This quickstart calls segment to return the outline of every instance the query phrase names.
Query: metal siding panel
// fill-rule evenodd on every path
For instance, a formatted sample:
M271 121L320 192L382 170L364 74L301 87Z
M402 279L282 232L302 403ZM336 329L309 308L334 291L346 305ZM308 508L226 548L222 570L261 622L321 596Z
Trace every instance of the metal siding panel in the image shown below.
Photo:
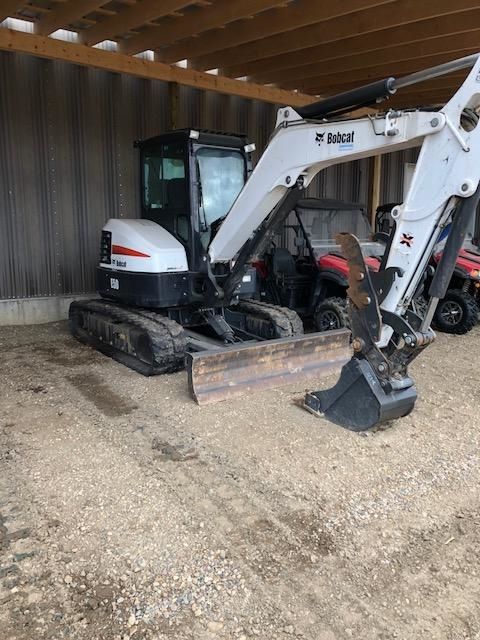
M419 153L419 148L414 148L397 152L383 156L382 161L381 188L380 192L381 196L380 203L383 204L403 201L403 190L404 168L406 163L415 163Z
M133 140L156 134L167 129L168 115L168 87L165 83L153 82L58 62L46 61L23 55L2 53L0 57L0 72L4 86L9 88L0 94L0 199L2 226L0 237L0 298L28 297L91 292L95 291L95 269L101 228L109 217L139 217L139 174L137 153L133 148Z
M6 53L1 56L1 73L6 80L1 84L9 90L2 91L0 120L2 142L1 147L2 184L0 188L2 213L1 255L0 260L1 282L0 297L7 298L18 296L26 297L45 294L56 289L56 267L53 246L53 220L49 214L51 199L49 184L51 170L47 120L45 116L47 105L48 78L45 71L50 64L46 61L35 61L31 58Z
M0 53L0 72L3 86L9 89L0 93L0 211L2 230L0 237L0 298L27 297L94 292L94 279L101 227L109 217L138 217L139 173L137 154L131 142L169 130L171 121L169 88L167 84L11 53ZM177 127L194 127L245 133L257 148L254 159L259 157L273 129L276 113L275 105L178 86ZM368 160L328 168L309 189L309 194L363 202L367 200ZM390 173L389 159L384 166L384 190L396 190L401 182L387 183L385 176Z

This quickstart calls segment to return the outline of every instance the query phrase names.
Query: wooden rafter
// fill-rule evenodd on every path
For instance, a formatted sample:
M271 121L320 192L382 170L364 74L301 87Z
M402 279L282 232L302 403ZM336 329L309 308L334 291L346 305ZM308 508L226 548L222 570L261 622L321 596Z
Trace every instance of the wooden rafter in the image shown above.
M0 50L21 52L49 59L54 59L110 71L132 75L152 80L159 80L178 83L201 89L279 104L287 104L294 107L308 104L316 99L312 96L302 94L250 83L201 72L137 58L65 41L4 28L0 28Z
M399 95L387 103L388 108L399 108L425 106L431 106L445 103L452 97L459 85L456 87L449 90L446 89L442 91L414 93Z
M342 2L312 2L312 0L298 0L282 9L275 9L257 15L253 20L233 24L214 34L207 33L196 38L173 46L162 51L162 60L166 62L173 62L186 58L193 60L210 53L233 48L245 43L257 44L260 48L265 38L280 33L288 32L288 39L295 39L290 32L301 27L331 19L335 17L348 14L377 5L385 4L391 5L394 0L342 0ZM214 54L208 58L208 62L204 67L202 59L202 69L209 69L228 64L222 60L222 56Z
M151 20L161 18L179 10L192 3L192 0L164 0L161 3L156 0L141 0L138 4L131 5L112 16L112 17L97 23L93 26L80 34L81 40L84 44L93 45L122 34Z
M471 10L420 20L414 23L385 29L376 32L374 36L369 32L360 34L347 39L331 40L332 35L330 31L326 42L312 47L305 44L305 48L248 62L240 62L231 66L223 66L222 73L230 77L239 77L248 76L257 82L272 82L276 74L280 74L287 69L300 68L316 61L319 65L338 58L376 51L381 55L380 51L399 45L407 46L420 41L443 37L447 34L464 33L477 29L480 24L480 7ZM299 41L303 41L300 31ZM268 39L264 44L268 46ZM241 60L241 51L238 58Z
M165 25L165 28L149 28L137 36L122 43L121 48L125 54L134 54L149 49L153 49L165 44L169 44L212 29L218 28L240 19L248 17L258 12L267 10L280 5L285 5L285 0L230 0L226 2L222 0L218 1L212 6L192 12L181 20Z
M397 5L385 4L370 10L366 9L345 16L333 17L327 22L319 22L298 30L293 34L289 32L267 37L268 32L256 42L250 42L243 46L234 40L228 45L229 39L222 32L222 40L214 43L220 45L226 40L223 49L204 56L199 49L199 39L193 42L188 57L195 60L196 69L209 69L214 61L222 60L222 68L238 64L283 54L308 47L346 39L359 34L370 34L371 41L374 42L378 31L389 29L401 25L411 25L420 20L429 20L438 16L455 14L463 10L478 8L478 0L421 0L403 0L393 4ZM431 34L428 23L425 27L425 35ZM348 53L348 41L344 48Z
M83 17L89 13L97 9L103 4L105 4L105 0L68 0L58 5L47 14L44 15L40 20L35 23L35 33L38 35L48 35L60 28L68 28L69 24Z
M0 21L2 21L8 17L13 15L26 4L25 0L22 1L18 0L5 0L0 3Z
M382 50L381 56L375 51L328 61L328 65L321 66L317 63L304 66L298 69L291 69L285 70L274 77L274 81L278 81L284 87L296 87L300 78L302 83L308 83L310 77L318 80L324 75L339 74L339 77L343 77L353 71L364 70L377 66L380 58L383 64L391 64L394 69L396 64L407 61L413 61L434 55L445 54L454 59L458 51L470 49L472 54L478 51L480 40L480 27L473 31L414 43L407 47L400 45ZM325 72L321 73L323 68Z

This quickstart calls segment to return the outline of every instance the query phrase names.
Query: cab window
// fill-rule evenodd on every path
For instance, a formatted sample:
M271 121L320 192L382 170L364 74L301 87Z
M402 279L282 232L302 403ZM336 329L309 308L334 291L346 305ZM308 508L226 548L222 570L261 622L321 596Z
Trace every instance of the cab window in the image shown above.
M144 207L149 210L168 209L178 210L185 209L188 204L188 195L185 170L184 146L180 144L166 144L154 150L145 150L143 158L143 199Z

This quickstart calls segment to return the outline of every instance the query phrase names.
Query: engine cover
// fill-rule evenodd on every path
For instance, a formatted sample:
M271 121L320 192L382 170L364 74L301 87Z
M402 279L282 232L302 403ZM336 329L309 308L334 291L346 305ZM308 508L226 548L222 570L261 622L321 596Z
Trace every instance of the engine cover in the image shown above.
M102 256L99 266L110 270L156 274L182 272L188 271L188 263L185 248L177 239L164 228L152 221L144 219L110 219L103 228L102 235Z

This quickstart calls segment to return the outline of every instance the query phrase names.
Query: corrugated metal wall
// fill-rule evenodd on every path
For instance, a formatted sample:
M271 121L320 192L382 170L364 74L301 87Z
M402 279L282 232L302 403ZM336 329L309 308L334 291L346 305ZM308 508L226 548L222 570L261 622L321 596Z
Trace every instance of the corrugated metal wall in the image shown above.
M0 53L0 224L0 299L94 292L94 275L101 227L109 217L136 217L138 213L138 167L131 141L166 131L170 126L171 116L168 85L13 53ZM266 143L274 125L276 109L273 105L181 87L174 116L177 127L191 126L247 133L260 152ZM309 194L363 202L367 201L368 161L361 161L331 168L318 177Z
M137 170L131 141L167 129L167 85L16 54L1 53L0 58L0 73L2 88L0 95L0 216L2 232L0 236L0 298L25 297L94 291L94 266L97 259L100 228L110 216L137 216Z
M380 203L403 202L404 176L405 163L415 163L419 152L419 148L415 148L389 154L382 157L381 194Z

